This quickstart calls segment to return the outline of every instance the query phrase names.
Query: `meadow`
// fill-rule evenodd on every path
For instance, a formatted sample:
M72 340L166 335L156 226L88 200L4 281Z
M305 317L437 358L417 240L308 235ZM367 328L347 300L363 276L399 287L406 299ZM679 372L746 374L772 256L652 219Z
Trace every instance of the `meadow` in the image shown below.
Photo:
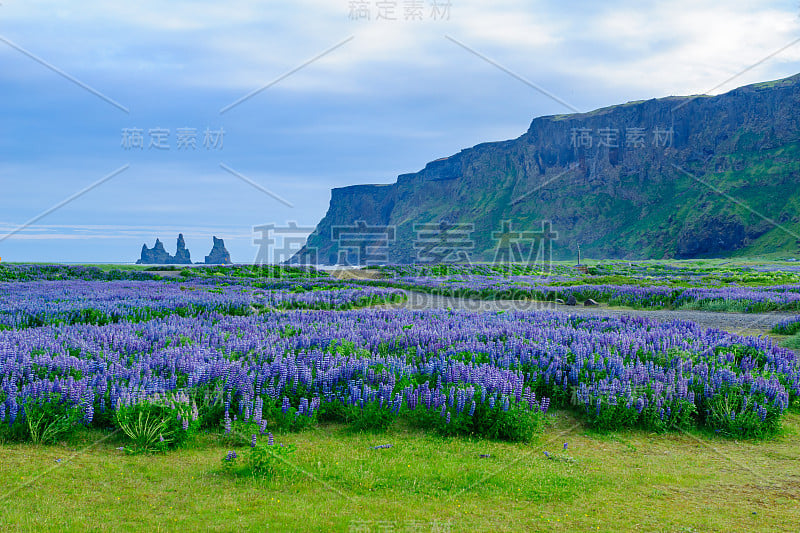
M791 348L800 336L800 317L788 317L762 336L742 336L681 321L662 322L639 316L593 316L547 311L472 312L441 309L414 311L390 307L415 290L480 298L595 298L627 307L796 312L800 285L792 267L605 263L580 272L562 265L549 272L489 267L382 267L367 279L339 279L314 269L246 266L160 270L24 265L0 266L0 443L4 494L0 528L26 530L149 529L404 531L585 530L618 531L794 530L800 521L798 429L800 425L800 359Z

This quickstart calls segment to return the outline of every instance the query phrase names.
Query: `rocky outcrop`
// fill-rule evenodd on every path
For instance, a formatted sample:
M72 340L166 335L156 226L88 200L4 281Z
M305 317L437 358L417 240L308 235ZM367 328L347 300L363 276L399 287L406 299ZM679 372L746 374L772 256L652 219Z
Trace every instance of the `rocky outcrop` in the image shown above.
M182 234L179 234L177 242L177 248L176 253L174 259L174 263L179 264L191 264L191 259L189 250L186 248L184 238Z
M192 264L190 251L186 247L183 235L179 234L177 241L176 252L174 256L170 255L165 249L163 243L157 238L153 249L148 248L146 244L143 245L140 258L136 263L137 264L167 265L168 264ZM225 248L223 240L213 237L213 246L209 255L205 257L205 264L231 264L230 254Z
M416 173L402 175L391 185L362 185L333 189L329 211L292 262L303 262L312 257L324 264L335 264L341 256L336 235L362 221L369 227L394 227L387 262L406 263L418 260L419 224L457 223L471 224L469 257L473 261L492 261L499 245L493 233L500 231L503 221L511 221L513 231L538 231L542 221L550 221L558 237L553 246L554 259L575 259L579 244L584 256L603 258L654 258L723 256L775 252L799 254L796 236L800 230L800 76L743 87L719 96L671 97L629 103L585 113L534 118L527 132L515 140L482 144L432 162Z
M169 254L165 250L162 242L157 238L154 247L150 249L144 244L142 248L140 259L135 264L171 264L174 262L174 258Z
M231 264L231 260L229 252L226 250L223 239L219 239L214 236L213 239L213 247L209 254L205 258L205 264Z

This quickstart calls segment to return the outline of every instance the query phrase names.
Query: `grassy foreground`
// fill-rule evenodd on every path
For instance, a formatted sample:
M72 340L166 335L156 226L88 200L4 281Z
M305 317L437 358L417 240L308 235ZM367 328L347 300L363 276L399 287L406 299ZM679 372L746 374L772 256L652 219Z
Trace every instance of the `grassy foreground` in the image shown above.
M222 471L221 459L230 448L246 455L248 446L233 446L218 435L204 434L189 448L155 456L129 455L115 449L123 443L117 436L87 430L71 442L54 446L0 445L0 531L14 531L492 531L797 531L800 517L800 412L787 412L781 435L765 442L736 442L698 433L655 435L635 430L606 434L588 432L567 413L558 412L539 439L526 445L463 439L445 439L396 426L383 434L355 434L335 425L275 437L277 441L296 445L295 468L284 464L279 475L270 480L234 477ZM370 449L381 444L392 444L392 448Z

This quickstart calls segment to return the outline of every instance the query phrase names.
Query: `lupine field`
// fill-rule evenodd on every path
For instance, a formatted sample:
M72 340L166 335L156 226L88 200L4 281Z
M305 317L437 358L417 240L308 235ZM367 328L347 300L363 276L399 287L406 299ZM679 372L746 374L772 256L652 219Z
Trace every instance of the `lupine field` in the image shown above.
M232 421L256 424L261 432L315 423L320 419L348 421L363 427L386 425L399 416L447 434L480 435L512 440L528 440L551 404L578 411L588 425L609 429L637 427L660 431L700 426L731 436L748 437L772 434L779 428L782 414L800 396L800 364L795 353L765 338L741 337L679 321L665 324L642 318L583 317L544 312L482 313L372 309L368 307L403 301L404 293L398 289L342 282L319 275L293 279L214 277L121 280L95 272L64 269L63 276L84 279L52 280L54 270L45 268L41 274L29 271L0 286L1 418L5 434L24 434L33 409L81 412L80 424L114 424L120 406L164 404L166 398L180 398L190 412L189 421L175 403L174 414L184 427L202 418L204 425L231 427ZM712 290L719 298L743 300L756 305L770 298L792 309L800 286L778 286L759 291L741 288L684 288L684 300L704 300ZM576 285L567 289L583 298L605 290L612 291L611 301L664 296L660 288ZM512 276L490 282L469 280L472 289L541 283L542 276ZM798 323L790 319L776 326L777 333L795 334ZM449 286L438 277L420 278L430 287Z
M502 271L482 266L445 271L418 267L384 267L377 279L341 280L312 270L240 267L188 269L170 277L144 271L104 271L89 267L1 266L0 280L0 442L53 445L84 429L118 433L122 452L157 457L189 446L201 434L219 435L232 448L221 459L221 472L229 476L258 475L275 478L284 460L294 460L293 435L332 424L375 435L400 426L444 438L527 444L547 437L555 415L565 413L591 432L645 431L655 436L690 433L721 439L762 440L780 435L785 416L800 405L800 357L777 341L800 334L800 317L785 318L768 335L746 337L680 320L665 322L642 316L591 316L555 311L455 311L447 309L412 311L401 308L409 290L476 298L520 299L593 298L606 304L639 308L712 309L720 301L720 310L797 312L800 292L793 273L740 269L727 274L699 269L635 269L601 265L584 274L562 267L556 272ZM572 457L546 454L546 458L573 461Z

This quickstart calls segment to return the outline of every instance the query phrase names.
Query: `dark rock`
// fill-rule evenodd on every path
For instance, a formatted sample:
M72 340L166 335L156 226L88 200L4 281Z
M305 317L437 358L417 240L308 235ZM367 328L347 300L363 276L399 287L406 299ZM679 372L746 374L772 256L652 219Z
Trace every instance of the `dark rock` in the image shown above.
M182 234L179 234L177 242L177 248L176 253L174 259L174 264L191 264L191 259L189 250L186 248L184 238Z
M209 254L205 258L205 264L232 264L229 252L225 248L223 239L219 239L214 236L213 239L213 247Z
M161 241L157 239L153 248L149 249L146 245L143 245L140 258L135 264L152 264L156 265L177 264L191 264L190 253L186 247L183 235L179 234L177 241L177 249L175 257L167 253Z
M760 228L746 228L742 222L733 215L729 216L717 215L707 213L695 217L686 221L682 230L678 236L676 252L678 258L689 258L701 256L722 256L726 251L738 249L744 244L746 237L746 230L750 230L751 234L759 232Z
M584 301L584 306L598 306L599 304L599 303L592 299L588 299Z
M567 300L566 303L566 305L571 306L575 306L577 305L577 301L574 295L570 295Z
M140 258L136 264L171 264L173 260L172 256L165 251L163 244L159 239L157 239L153 248L149 250L146 245L143 245Z

